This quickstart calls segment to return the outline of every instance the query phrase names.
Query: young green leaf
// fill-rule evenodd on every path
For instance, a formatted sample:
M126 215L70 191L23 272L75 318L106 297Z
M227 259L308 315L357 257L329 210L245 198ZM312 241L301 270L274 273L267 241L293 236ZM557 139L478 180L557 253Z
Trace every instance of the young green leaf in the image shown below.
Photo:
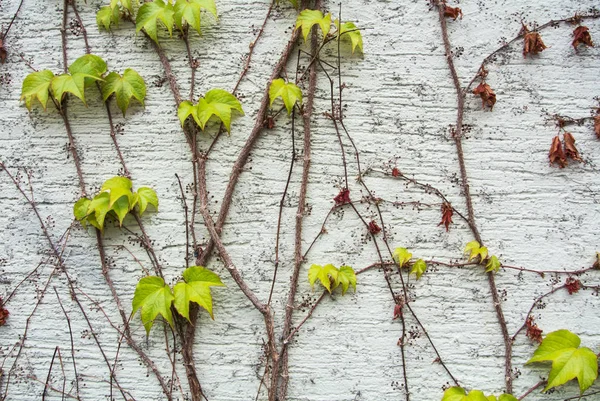
M301 11L297 18L296 25L296 29L301 28L303 36L305 41L307 41L308 36L313 26L317 24L321 27L323 34L324 39L325 39L330 30L331 24L331 14L329 13L324 16L322 12L318 10L313 10L308 9Z
M115 94L118 107L122 110L124 116L129 106L131 98L136 98L143 107L146 94L146 86L142 77L133 69L126 69L122 76L115 72L112 72L106 76L102 84L101 89L103 98L105 102L112 94Z
M490 401L481 391L477 390L473 390L468 393L468 396L464 389L460 387L451 387L445 391L443 397L441 401Z
M88 207L87 215L93 214L95 220L87 220L98 229L103 230L104 222L106 215L110 210L110 196L108 192L101 192L92 199Z
M351 284L356 293L356 275L352 267L348 266L341 266L337 274L337 278L335 283L334 288L341 284L342 288L342 295L346 295L345 294Z
M577 378L579 385L581 394L592 385L598 375L598 359L595 353L590 349L585 347L579 348L580 342L580 338L575 334L567 330L558 330L547 335L536 350L533 356L526 364L537 362L552 361L552 367L547 381L547 385L544 391L548 390L566 383L571 380Z
M286 83L281 77L272 81L269 91L270 107L276 99L281 97L284 103L289 116L290 115L294 106L297 103L302 104L302 92L300 88L293 83Z
M73 208L73 213L75 218L79 221L84 221L88 214L88 209L91 202L91 200L85 197L81 197L75 204Z
M412 266L410 273L414 273L416 275L416 279L419 280L422 275L424 274L427 269L427 265L423 259L418 259Z
M105 61L100 57L92 54L87 54L76 59L68 68L70 74L74 76L77 74L81 74L92 77L96 79L100 78L107 70L107 65ZM93 78L90 82L93 82Z
M104 182L101 188L102 191L107 190L120 189L131 190L132 186L132 182L129 178L120 176L116 176L109 179Z
M338 19L333 22L337 29L337 36L341 39L350 39L352 48L352 53L354 53L357 46L363 53L363 40L360 31L353 22L343 22L340 27L340 23Z
M313 264L309 269L308 273L308 277L310 285L313 286L317 279L318 279L325 288L331 293L331 280L333 280L334 286L338 279L338 275L339 271L336 267L330 264L323 266Z
M200 122L197 115L197 106L193 104L189 101L184 101L179 104L178 109L178 117L180 120L182 126L187 118L191 115L200 127Z
M158 198L156 193L153 189L146 187L140 187L137 191L138 198L137 199L137 203L139 203L139 212L140 216L144 214L148 205L148 204L153 205L158 210ZM132 208L135 204L135 201L132 205Z
M43 70L31 73L24 79L22 87L21 100L25 99L25 104L29 111L31 109L32 101L36 99L40 102L45 111L46 109L49 95L49 91L54 75L51 70Z
M500 270L501 264L498 259L495 255L492 255L489 259L486 265L486 272L496 272Z
M66 93L71 93L80 99L81 99L84 104L87 104L85 98L85 79L97 80L101 78L92 75L81 73L76 73L74 74L62 74L58 76L55 76L51 83L52 92L54 97L57 101L61 102Z
M214 320L212 305L212 299L210 287L215 286L224 286L218 275L203 267L199 266L192 266L184 271L183 275L184 281L175 285L174 290L174 297L175 295L174 305L178 312L187 319L189 320L189 306L190 302L194 302L206 310Z
M402 267L406 266L412 257L412 253L408 252L409 251L405 248L399 247L394 250L393 255L394 258L397 262L400 267Z
M230 133L231 115L233 109L244 115L244 113L240 102L235 96L224 90L220 89L213 89L208 91L204 97L200 99L198 104L196 107L196 120L203 131L206 124L213 114L220 119L226 128Z
M463 253L467 253L470 254L468 261L469 260L470 261L474 259L478 256L480 256L480 260L482 261L487 258L488 253L488 249L486 247L482 247L478 241L474 240L475 241L472 241L467 244Z
M200 22L201 18L201 9L211 12L217 19L217 12L214 0L176 0L174 7L175 12L174 17L175 23L179 29L183 30L183 25L185 21L188 24L200 34L201 34L201 26Z
M110 206L112 211L116 214L119 221L121 227L124 219L131 209L130 202L130 198L129 194L123 194L128 196L122 196L118 197L116 201L112 202ZM111 197L113 192L111 191Z
M141 307L141 320L148 334L156 318L160 315L173 327L173 319L171 309L171 305L174 299L171 289L162 278L155 276L141 278L137 285L132 302L132 313L136 313Z
M171 36L174 22L174 10L173 6L169 0L166 3L162 0L155 0L152 2L147 2L142 5L138 11L136 19L136 32L139 32L143 28L151 39L158 43L157 30L157 22L160 20L162 24L166 27Z
M118 25L120 15L120 11L118 7L104 6L99 9L96 15L96 21L99 27L104 27L108 32L112 23L113 24Z

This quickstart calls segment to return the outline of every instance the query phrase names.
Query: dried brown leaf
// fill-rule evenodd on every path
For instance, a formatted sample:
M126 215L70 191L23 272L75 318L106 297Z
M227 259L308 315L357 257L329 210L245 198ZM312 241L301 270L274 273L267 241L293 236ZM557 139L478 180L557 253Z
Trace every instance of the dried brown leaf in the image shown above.
M481 96L482 102L482 106L485 110L486 104L492 110L494 105L496 102L496 95L488 84L482 82L473 90L473 94Z
M447 17L453 18L453 20L455 20L460 17L461 21L463 17L463 15L462 10L458 7L450 7L446 5L444 5L444 16Z
M570 158L577 161L582 161L582 160L576 147L575 146L575 140L571 133L565 132L563 136L564 138L564 146L566 157Z
M593 47L594 46L589 32L589 28L585 26L578 26L573 32L574 38L572 44L576 51L579 44L584 44L588 46Z
M568 163L561 144L559 136L558 135L553 138L549 155L549 159L551 164L558 163L560 168L564 168Z
M539 33L535 31L529 32L525 27L524 44L523 54L525 58L529 54L538 54L548 47L543 43L543 42Z

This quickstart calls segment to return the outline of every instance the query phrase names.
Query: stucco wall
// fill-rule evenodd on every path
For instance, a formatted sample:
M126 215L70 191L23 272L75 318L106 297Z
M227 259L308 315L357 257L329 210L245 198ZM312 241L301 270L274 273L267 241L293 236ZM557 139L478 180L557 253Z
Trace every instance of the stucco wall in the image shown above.
M592 265L600 240L600 182L597 177L600 144L589 125L570 127L585 162L562 169L548 166L548 148L557 130L544 113L587 117L599 90L600 48L582 48L578 55L571 46L571 26L563 25L541 32L548 49L536 57L523 59L520 41L489 67L488 83L496 90L498 101L492 112L482 110L479 98L467 95L465 121L471 128L463 142L477 222L487 246L503 263L535 270L574 270ZM456 150L448 127L456 122L456 94L445 59L438 14L425 1L344 1L342 18L356 22L364 37L364 56L345 54L342 60L346 124L360 151L362 166L380 170L395 157L400 171L442 191L459 211L467 211L461 191ZM374 269L359 276L357 292L326 298L298 334L290 355L290 400L403 400L399 320L393 320L393 302L381 271ZM124 119L113 103L115 122L123 125L118 139L136 186L153 186L160 197L160 209L143 218L168 278L175 281L184 267L185 226L176 174L188 185L192 180L190 156L161 64L147 39L126 22L109 34L96 28L95 12L105 1L77 2L94 53L106 59L110 70L136 69L149 84L145 109L135 104ZM30 71L18 53L39 69L62 70L60 27L62 0L30 0L26 1L6 41L9 58L0 68L1 160L13 174L28 169L40 213L51 220L50 233L56 241L72 223L72 206L79 194L75 167L65 147L67 139L59 113L35 107L30 114L19 101L21 82ZM504 346L483 268L434 268L412 285L413 306L450 370L463 386L498 394L504 387ZM250 286L263 301L271 287L278 206L291 158L290 120L282 114L275 129L263 132L238 183L223 235L224 243ZM216 257L207 266L219 273L227 287L214 290L215 320L202 313L197 333L195 350L199 378L209 400L254 400L260 381L264 326L262 317L245 298ZM107 400L109 372L77 306L70 299L64 275L56 276L33 318L6 400L39 400L55 347L61 347L68 392L73 381L68 327L53 287L71 318L82 400ZM520 17L540 23L585 11L598 3L590 0L500 1L462 1L464 19L449 23L450 40L459 56L454 59L463 85L469 82L484 57L520 31ZM192 35L193 52L200 59L196 96L216 87L231 90L243 66L243 59L268 8L269 1L217 0L219 22L205 25L202 37ZM221 137L208 163L208 186L217 212L232 166L251 129L269 75L289 37L296 12L287 6L275 10L256 48L249 73L239 90L246 115L233 120L231 136ZM0 175L0 294L4 299L47 254L47 244L35 216L4 171ZM317 234L339 188L343 173L336 133L324 114L329 108L329 83L320 72L315 109L308 202L310 213L304 219L304 249ZM439 225L440 207L400 207L382 204L392 247L407 246L416 257L446 261L459 259L465 244L473 239L466 223L456 216L448 234ZM96 188L120 171L100 96L90 89L87 107L70 100L69 115L88 188ZM298 299L321 294L311 290L305 275L310 264L348 264L359 270L379 260L362 222L347 207L330 218L325 235L316 243L303 267ZM534 314L545 333L565 327L581 336L583 344L598 352L600 323L599 299L587 290L572 296L561 290ZM102 306L112 322L119 324L120 317L102 275L93 232L77 228L70 232L64 260L79 289ZM27 320L54 265L45 264L18 289L6 307L12 315L0 329L0 357L4 374L2 394ZM422 332L406 346L408 379L412 401L439 400L448 379ZM504 269L496 275L510 334L519 328L534 298L552 288L554 278ZM130 254L114 246L125 245L148 268L147 254L121 228L109 227L104 234L115 286L129 312L136 281L144 274ZM281 263L274 294L275 322L281 325L293 258L293 231L302 162L294 170L283 213ZM140 401L165 399L158 384L133 351L124 345L119 352L116 374L122 387ZM439 203L439 198L375 172L364 178L372 190L385 200ZM523 366L535 348L522 334L514 343L515 394L519 396L548 373L545 366ZM164 375L170 377L170 364L165 354L163 332L158 324L147 339L137 316L131 323L136 337ZM115 359L119 337L101 311L79 293L110 363ZM185 94L189 89L189 73L183 41L163 35L161 40ZM572 382L552 394L533 393L528 400L561 400L579 392ZM84 53L82 37L68 33L68 53L71 61ZM15 0L1 0L0 21L5 28L19 3ZM64 374L55 364L51 384L61 389ZM600 22L586 21L593 38L600 38ZM351 150L347 151L349 176L358 174ZM600 283L596 271L581 277L589 285ZM351 178L351 198L360 200L360 186ZM324 60L335 62L333 45L325 50ZM198 223L198 239L208 240L208 232ZM337 16L338 3L326 2L326 6ZM295 58L288 64L288 75L294 76ZM366 216L375 216L374 211L359 203ZM409 328L417 327L414 319L406 314ZM183 388L187 387L183 370L178 363ZM212 139L208 136L199 143L205 149ZM51 390L46 399L62 399ZM134 219L124 223L136 232ZM400 290L397 275L391 281ZM296 322L305 314L297 311Z

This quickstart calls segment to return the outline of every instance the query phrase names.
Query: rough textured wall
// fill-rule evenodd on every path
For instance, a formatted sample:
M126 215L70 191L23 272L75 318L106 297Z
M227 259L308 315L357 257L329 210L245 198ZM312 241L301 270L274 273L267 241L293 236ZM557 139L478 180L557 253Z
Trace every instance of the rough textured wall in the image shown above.
M571 46L572 27L564 24L541 32L548 49L536 57L522 58L520 40L489 66L488 83L496 90L498 101L492 112L482 110L479 97L466 96L464 151L477 223L487 247L506 264L536 270L574 270L591 266L598 250L600 219L599 144L589 123L570 127L584 160L562 169L548 165L548 149L557 129L545 113L585 117L596 103L600 70L600 48L582 48L578 55ZM353 0L343 3L342 18L356 22L364 36L364 57L342 52L345 123L360 152L363 169L373 168L364 178L375 194L385 200L381 205L391 247L408 247L417 258L459 261L464 245L474 238L465 221L456 215L448 233L440 225L439 198L382 173L391 160L405 174L440 190L458 210L467 213L450 125L456 123L456 94L446 62L438 15L424 0L398 2ZM401 323L392 319L394 304L381 270L373 269L359 275L357 291L326 297L297 335L290 351L290 400L405 400L400 346ZM155 187L160 199L160 210L143 218L168 280L176 281L185 265L185 223L176 173L186 185L192 182L191 158L161 64L149 41L126 22L109 34L96 28L95 11L107 1L77 2L94 53L106 59L110 70L136 69L149 85L145 109L135 104L124 119L112 102L113 118L123 128L118 139L135 185ZM36 68L62 72L60 25L62 0L28 0L5 41L10 56L0 69L1 160L12 174L31 172L31 184L41 216L48 219L50 234L56 242L72 223L72 206L79 196L75 166L67 151L64 124L55 109L27 111L19 102L21 81L30 72L19 53ZM500 394L504 385L504 345L483 267L431 267L420 281L410 280L413 308L452 373L463 386ZM282 112L273 130L264 130L244 168L223 233L223 242L246 280L262 301L268 297L272 279L277 217L291 159L290 120ZM6 400L40 400L55 347L60 347L65 373L56 359L50 384L73 393L73 374L68 325L57 299L58 294L70 319L83 400L100 400L109 398L109 370L77 305L71 299L64 274L57 274L30 320L27 337L6 394ZM227 287L213 290L215 321L201 313L194 347L199 378L209 400L254 400L263 372L265 331L262 316L247 302L216 255L207 266L220 274ZM137 400L164 400L155 378L126 344L118 348L120 337L107 319L119 326L120 318L101 271L94 233L74 226L64 252L65 262L100 343L121 385ZM586 11L596 1L564 0L530 1L462 1L463 19L447 23L462 86L474 76L483 58L520 31L520 18L541 23ZM216 215L234 162L251 129L267 80L289 37L296 11L287 6L275 9L254 52L252 65L238 92L247 115L233 119L231 136L222 136L208 162L207 178L212 212ZM192 35L193 54L200 59L196 96L214 87L232 90L270 1L217 0L219 22L204 25L203 36ZM3 299L48 255L48 245L33 212L4 171L0 175L0 248L2 295ZM303 241L304 250L313 241L344 182L340 148L332 122L323 114L330 109L329 81L319 72L312 140L312 156ZM358 270L378 261L372 239L349 206L335 211L303 265L297 301L321 295L307 284L306 272L310 264L348 264ZM88 107L70 100L69 115L88 188L98 190L103 181L120 172L100 95L89 89ZM560 290L533 313L545 333L565 327L581 336L583 343L598 352L599 300L590 290L571 296ZM407 329L415 334L406 345L406 368L412 401L438 400L450 380L413 317L405 312ZM25 325L55 265L46 262L20 286L6 306L11 315L0 331L3 395ZM522 325L533 300L566 278L502 269L495 275L510 335ZM103 234L112 277L128 313L136 282L144 275L139 263L150 268L148 257L126 230L111 225ZM280 331L293 263L294 229L302 157L298 157L283 210L280 264L274 294L276 332ZM523 366L535 348L531 341L522 334L514 342L515 395L521 395L547 373L546 366ZM134 336L167 379L171 377L161 324L157 324L147 340L138 316L131 323ZM184 94L189 90L190 77L183 41L160 36ZM378 218L373 207L362 203L354 152L345 138L351 197L367 219ZM572 382L552 394L533 393L528 400L561 400L579 392ZM68 29L68 54L71 61L84 53L82 37ZM15 0L1 0L0 21L5 28L19 3ZM323 50L323 61L336 63L334 44ZM600 38L600 22L585 22L594 37ZM595 271L580 278L592 286L600 281ZM216 129L198 141L200 149L207 149ZM424 203L423 207L394 207L392 201ZM197 223L197 238L206 242L209 233ZM288 63L287 76L294 77L296 56ZM338 16L338 3L326 1L325 6ZM138 233L134 219L126 219L124 226ZM185 392L185 374L178 360L178 373ZM401 293L398 275L390 276L395 290ZM293 320L298 323L307 312L298 310ZM296 131L296 147L301 148L301 130ZM46 399L62 399L50 390Z

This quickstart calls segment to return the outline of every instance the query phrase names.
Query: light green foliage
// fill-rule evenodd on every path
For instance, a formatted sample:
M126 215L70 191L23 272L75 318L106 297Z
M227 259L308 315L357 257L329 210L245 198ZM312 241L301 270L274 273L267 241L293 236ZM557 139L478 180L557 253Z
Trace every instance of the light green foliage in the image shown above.
M545 391L564 384L573 379L577 378L579 384L580 392L582 393L593 384L598 375L598 360L596 354L590 349L585 347L579 348L580 342L580 338L575 334L567 330L560 330L549 333L538 347L533 356L526 364L551 361L552 367L549 374Z
M46 111L50 85L55 75L49 70L44 70L42 71L34 72L28 75L24 80L22 85L21 100L25 100L25 104L29 111L31 109L33 100L37 99Z
M409 251L405 248L399 247L394 250L393 255L394 258L400 267L403 267L407 265L412 257L412 253L408 252Z
M304 39L306 41L311 30L314 25L319 25L323 33L323 38L325 39L330 31L331 23L331 14L329 13L324 16L322 12L318 10L313 10L308 9L301 11L297 18L296 25L296 29L301 28Z
M445 391L443 397L441 401L519 401L513 395L509 394L503 394L498 397L493 395L485 396L483 392L479 390L473 390L468 393L461 387L451 387Z
M209 120L213 115L220 119L229 133L230 131L232 109L244 114L241 104L235 96L224 90L220 89L212 89L195 105L188 101L181 102L178 108L178 116L182 125L183 125L188 116L192 115L195 121L203 131Z
M410 273L414 273L416 275L416 279L419 280L422 275L424 274L427 269L427 265L423 259L418 259L412 266Z
M73 76L69 74L62 74L58 76L55 76L51 83L52 94L57 101L62 102L63 96L67 93L71 93L80 99L85 103L85 99L84 76L80 75L76 76Z
M81 73L85 78L85 85L86 87L90 85L95 81L101 78L103 74L107 72L107 64L101 57L91 54L87 54L81 57L80 57L71 64L68 69L69 73L74 77Z
M105 6L100 8L96 15L96 21L99 27L103 27L107 30L109 30L112 23L113 24L118 25L120 16L120 9L117 7Z
M481 261L487 258L488 252L487 248L480 245L479 241L474 240L467 244L463 253L469 254L469 261L473 260L479 256Z
M500 270L501 264L497 257L493 254L489 259L486 265L486 272L496 272Z
M201 34L201 10L203 9L211 13L217 19L217 9L214 0L176 0L174 7L175 14L174 15L175 23L179 29L183 30L184 22L188 24L200 34Z
M146 86L142 77L133 69L126 69L122 76L115 72L109 73L104 79L104 81L101 86L102 95L105 102L113 93L115 95L118 107L121 109L124 116L132 98L134 98L138 100L143 107L146 94Z
M159 20L167 29L172 36L172 30L174 23L174 8L169 0L166 3L162 0L155 0L152 2L148 2L143 4L138 11L136 19L136 32L139 32L143 28L151 39L158 43L157 30L157 24Z
M171 289L162 278L154 276L141 278L137 285L132 302L132 313L135 314L141 307L141 320L148 334L156 318L160 315L173 327L173 318L171 310L171 305L174 299Z
M337 35L341 40L345 39L349 39L351 43L352 49L352 53L354 53L357 46L363 53L363 41L361 33L353 22L343 22L340 27L340 23L338 19L333 22L337 29Z
M269 90L270 106L272 107L273 102L280 97L283 101L289 116L291 113L293 108L296 103L302 104L302 92L300 88L293 83L285 82L281 77L272 81Z
M144 213L149 203L158 209L158 199L154 190L146 187L140 187L136 193L132 192L132 183L128 178L116 176L106 181L101 188L101 192L92 199L84 198L79 199L75 204L73 210L74 216L84 226L90 224L100 230L104 230L104 222L107 215L112 214L116 217L121 225L126 215L137 205L139 209L140 217Z
M189 320L189 306L190 302L194 302L207 311L213 319L212 298L210 290L210 286L224 286L218 275L203 267L199 266L193 266L186 269L183 274L184 282L177 283L174 287L174 305L178 312L180 314Z
M314 287L314 283L318 280L327 290L330 293L336 288L341 285L342 287L342 295L346 295L345 294L351 284L356 292L356 275L353 269L349 266L343 266L338 269L333 264L328 264L324 266L314 264L309 268L308 277L310 285Z

